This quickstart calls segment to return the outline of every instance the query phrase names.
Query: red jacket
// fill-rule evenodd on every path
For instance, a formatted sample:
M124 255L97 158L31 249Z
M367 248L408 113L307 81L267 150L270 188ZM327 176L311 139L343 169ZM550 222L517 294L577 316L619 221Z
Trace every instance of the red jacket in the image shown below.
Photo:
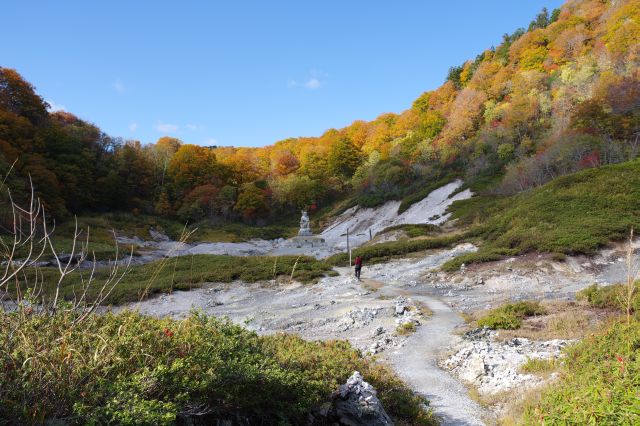
M355 262L355 266L360 266L361 268L362 264L362 259L359 255L357 258L356 256Z

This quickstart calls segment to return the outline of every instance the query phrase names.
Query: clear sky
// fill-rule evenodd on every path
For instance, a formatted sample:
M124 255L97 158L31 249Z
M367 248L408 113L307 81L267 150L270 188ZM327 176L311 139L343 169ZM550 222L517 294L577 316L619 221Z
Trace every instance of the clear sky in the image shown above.
M54 108L65 109L99 126L110 135L153 142L163 135L175 136L188 143L246 146L263 146L288 137L320 135L325 129L342 127L357 119L369 120L384 112L402 112L424 91L440 86L450 65L457 65L499 42L503 34L527 25L544 6L550 10L563 4L561 0L529 0L389 1L367 0L281 1L71 1L2 1L0 15L0 66L16 68Z

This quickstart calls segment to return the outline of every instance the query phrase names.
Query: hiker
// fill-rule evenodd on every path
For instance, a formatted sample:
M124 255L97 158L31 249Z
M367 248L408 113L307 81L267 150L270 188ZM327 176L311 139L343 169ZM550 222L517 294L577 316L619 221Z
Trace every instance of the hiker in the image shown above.
M357 256L355 260L355 275L358 280L360 280L360 277L362 265L362 258L361 256Z

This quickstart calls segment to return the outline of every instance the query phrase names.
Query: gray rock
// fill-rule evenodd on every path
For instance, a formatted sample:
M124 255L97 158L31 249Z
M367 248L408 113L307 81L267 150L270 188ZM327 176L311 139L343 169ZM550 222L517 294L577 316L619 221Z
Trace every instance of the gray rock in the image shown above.
M354 372L352 376L347 380L346 384L340 386L338 390L332 395L332 411L339 424L349 426L386 426L393 425L392 421L385 411L380 401L377 397L377 392L370 384L365 381L359 372Z
M372 334L373 337L376 337L385 333L386 331L384 327L380 326L376 328Z
M395 303L395 314L396 316L403 315L407 307L407 303L405 299L402 297L398 297L398 298Z

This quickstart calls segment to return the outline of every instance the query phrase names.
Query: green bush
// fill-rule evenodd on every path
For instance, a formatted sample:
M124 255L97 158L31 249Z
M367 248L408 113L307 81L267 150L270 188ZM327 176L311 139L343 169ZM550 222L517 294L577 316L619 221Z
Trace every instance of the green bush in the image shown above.
M623 321L616 321L603 327L601 331L566 349L560 373L562 379L543 392L541 401L529 404L522 420L524 424L629 425L637 425L640 421L640 379L640 323L636 317L629 328Z
M195 313L185 320L157 319L129 312L91 316L87 321L73 325L75 316L69 312L51 316L38 316L24 312L0 313L0 420L16 424L50 423L97 424L175 424L177 414L199 407L208 409L215 418L239 414L262 424L302 424L311 409L327 401L333 391L357 370L376 388L387 411L398 422L427 425L436 424L431 414L420 409L424 399L415 395L389 370L364 358L345 341L310 342L291 335L260 336L230 322Z
M510 303L492 310L478 320L477 323L478 327L488 327L492 329L497 329L512 330L520 328L523 319L532 316L544 314L545 311L538 302L526 301Z
M602 309L623 310L622 298L626 291L626 286L621 284L610 285L601 287L596 284L594 284L580 291L576 296L578 300L586 300L591 306ZM640 286L638 282L635 282L635 288L636 288L632 304L633 310L636 311L640 309L640 292L638 291Z

